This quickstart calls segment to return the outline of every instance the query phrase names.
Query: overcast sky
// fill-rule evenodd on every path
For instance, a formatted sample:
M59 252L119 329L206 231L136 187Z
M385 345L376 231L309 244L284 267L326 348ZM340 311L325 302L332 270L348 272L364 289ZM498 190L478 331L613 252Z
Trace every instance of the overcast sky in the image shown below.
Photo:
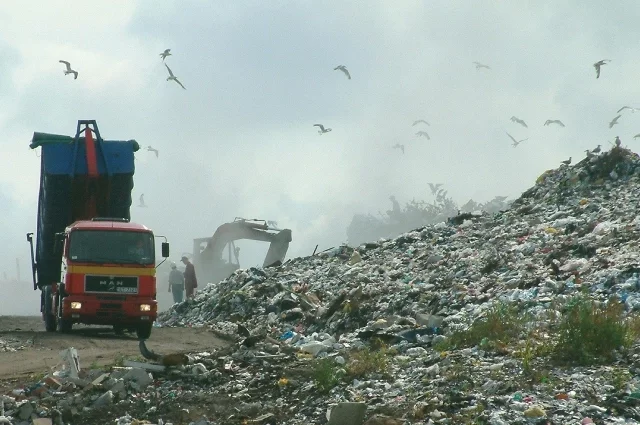
M586 3L578 0L494 1L485 0L317 1L35 1L4 1L0 6L0 135L5 154L0 172L0 193L3 216L0 270L15 276L15 257L21 258L23 278L28 272L28 246L23 234L35 230L39 174L39 152L27 148L34 131L73 135L78 119L96 119L103 138L114 140L136 139L141 145L159 148L160 158L147 151L137 152L134 203L143 192L149 209L132 208L132 218L169 237L174 257L191 250L192 238L210 236L219 225L237 216L274 220L294 231L288 258L346 242L346 229L354 213L376 213L390 208L389 195L395 195L402 205L413 198L431 200L427 182L441 182L460 205L470 198L484 202L500 194L516 199L541 173L571 156L577 162L587 150L621 137L624 144L635 150L634 135L640 132L640 114L625 113L613 130L607 125L622 105L640 106L640 61L637 55L639 4L636 0ZM159 53L167 47L174 54L165 60L188 90L169 80ZM246 244L250 265L260 262L267 246ZM416 137L415 119L426 119L431 140ZM60 59L68 60L79 73L78 79L64 75ZM593 62L610 59L597 80ZM547 119L561 119L567 127L542 126ZM513 149L506 131L518 139L530 138ZM314 123L332 128L332 132L320 136ZM513 114L527 122L528 129L510 121ZM353 79L332 68L345 64ZM390 147L397 143L406 145L406 154ZM492 68L476 70L474 60Z

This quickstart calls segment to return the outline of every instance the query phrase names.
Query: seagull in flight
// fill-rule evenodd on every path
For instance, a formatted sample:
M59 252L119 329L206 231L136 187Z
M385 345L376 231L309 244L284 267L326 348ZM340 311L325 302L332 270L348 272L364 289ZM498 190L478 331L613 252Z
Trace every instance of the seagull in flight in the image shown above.
M510 120L513 122L515 122L527 128L528 128L527 124L522 120L514 116L512 116Z
M609 124L609 128L611 128L618 123L618 121L617 123L618 119L622 116L620 114L616 116Z
M166 57L172 55L170 52L171 49L165 49L163 53L160 54L161 57L163 61L164 61Z
M66 70L64 70L64 75L73 74L74 74L74 80L77 79L78 75L78 72L72 69L69 62L68 61L60 60L58 61L66 65Z
M180 81L174 75L171 70L165 62L165 66L170 74L168 78L167 76L167 81L172 80L179 84L182 88L186 90L186 89Z
M624 106L618 110L617 113L619 113L625 109L627 109L631 110L632 113L636 113L634 112L639 110L640 110L640 109L628 106Z
M438 189L443 185L440 183L434 184L432 183L428 183L433 195L435 195L438 191Z
M492 69L489 66L478 62L473 62L473 64L475 64L477 70L482 69L480 68Z
M351 78L350 74L345 65L340 65L333 69L336 70L340 70L348 77L349 81Z
M405 146L400 144L397 144L391 147L395 149L400 149L404 155L405 151Z
M600 67L610 61L611 60L606 60L601 60L593 64L596 70L597 76L596 78L599 78L600 74Z
M429 140L430 140L430 137L427 132L423 131L419 131L415 134L418 136L425 137Z
M144 194L141 194L139 199L140 205L139 203L139 207L147 207L147 206L144 201Z
M565 127L565 125L559 120L545 120L547 121L543 124L546 126L552 124L557 124L561 126L561 127Z
M528 140L528 138L520 140L521 141L516 141L516 139L511 135L507 132L506 133L513 142L512 146L515 148L516 147L521 143L524 141Z
M315 124L312 126L316 126L320 128L321 129L317 132L321 135L328 132L333 131L331 130L333 129L329 128L324 129L326 128L322 125L324 124Z
M159 151L151 146L148 146L147 149L147 151L150 151L155 153L156 157L160 156L159 155Z
M413 121L415 122L411 125L414 126L420 123L423 123L429 126L431 125L425 120L421 119L415 121Z

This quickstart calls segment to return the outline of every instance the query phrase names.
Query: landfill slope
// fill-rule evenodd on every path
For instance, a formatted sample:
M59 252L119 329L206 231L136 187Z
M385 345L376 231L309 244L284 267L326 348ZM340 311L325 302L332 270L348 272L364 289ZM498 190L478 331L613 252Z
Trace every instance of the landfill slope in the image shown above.
M313 256L292 259L277 267L239 270L221 283L207 285L194 297L158 315L160 327L202 329L230 342L230 346L191 353L189 364L161 372L122 368L86 372L85 382L96 383L71 390L64 381L59 384L69 393L51 391L46 406L59 412L72 423L95 424L118 417L118 425L140 424L333 424L367 425L432 424L640 424L640 348L635 341L624 350L613 350L611 357L594 365L579 365L570 358L562 365L545 360L545 351L531 352L531 346L547 348L557 339L556 324L578 294L606 307L619 300L624 315L631 317L640 307L638 268L640 157L631 151L617 147L574 164L547 171L504 212L464 214L386 240L374 241L355 248L344 246ZM498 305L510 306L518 317L532 317L536 328L519 330L509 342L485 337L471 344L451 343L487 318ZM20 397L6 403L12 413L18 412Z
M425 410L439 412L424 420L450 417L482 406L482 417L496 424L525 420L524 412L540 403L549 419L558 423L590 417L616 417L609 407L594 408L584 389L586 385L607 387L601 368L585 369L584 374L558 369L561 384L549 394L524 389L517 381L523 367L520 360L511 356L490 356L477 347L443 354L433 349L431 342L482 317L491 304L501 299L533 313L587 289L591 297L603 301L610 296L621 296L630 311L640 307L640 299L636 287L627 283L638 270L640 159L631 151L618 147L595 157L547 171L504 212L461 217L357 248L358 254L343 246L321 255L290 260L279 268L240 270L222 283L207 286L194 301L175 306L158 319L166 326L204 325L244 340L236 331L239 322L256 335L269 335L284 346L297 348L317 356L342 357L345 350L370 345L375 334L385 337L389 346L400 352L392 361L390 380L381 377L338 385L328 396L318 396L308 381L298 382L288 392L273 386L272 409L286 393L284 404L298 406L285 423L295 424L321 420L328 406L341 401L360 400L369 403L369 413L386 412L413 423L424 423L410 414L426 401ZM470 368L473 391L455 396L445 369L453 363ZM264 400L264 393L254 375L217 387L214 391L233 395L236 384L249 391L256 385L255 399ZM259 347L239 348L237 356L250 359L257 351L282 352L282 347L268 342ZM553 392L569 393L574 389L578 393L569 402L555 400ZM532 393L524 404L511 396L519 391ZM280 372L286 377L287 367Z

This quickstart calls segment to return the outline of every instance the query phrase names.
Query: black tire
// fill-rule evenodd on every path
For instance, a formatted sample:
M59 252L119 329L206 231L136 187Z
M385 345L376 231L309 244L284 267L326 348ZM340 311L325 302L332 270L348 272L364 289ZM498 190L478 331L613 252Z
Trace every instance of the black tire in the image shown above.
M45 324L45 328L47 332L55 332L57 329L57 325L55 317L53 314L45 314L44 320Z
M45 324L45 328L47 332L56 332L57 328L56 318L52 311L52 305L51 286L46 286L42 288L41 298L42 296L42 312Z
M152 323L142 323L137 326L136 332L138 339L147 339L150 337L152 329Z
M123 325L117 324L112 326L115 334L120 336L123 335L124 335L125 329L125 328Z
M57 331L63 333L67 333L71 331L72 329L72 321L68 319L63 319L62 316L62 297L58 295L58 308Z

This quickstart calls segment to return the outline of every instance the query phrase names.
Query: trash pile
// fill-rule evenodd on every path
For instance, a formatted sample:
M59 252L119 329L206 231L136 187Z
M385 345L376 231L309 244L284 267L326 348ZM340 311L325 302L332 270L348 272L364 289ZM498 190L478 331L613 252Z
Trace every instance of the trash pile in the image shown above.
M221 283L208 285L192 298L159 315L157 326L204 327L231 343L227 348L189 354L189 364L172 368L130 361L109 371L78 371L78 377L46 377L55 381L5 397L6 413L18 424L56 412L64 423L90 424L113 417L116 424L326 424L334 425L457 424L640 424L640 345L633 341L612 351L605 361L580 364L570 356L563 356L564 364L548 361L556 340L569 332L557 326L559 318L567 317L578 296L595 302L598 309L619 303L626 318L640 312L640 267L637 262L640 233L640 157L617 146L607 152L546 172L506 210L493 215L479 212L464 213L388 240L374 241L355 248L343 246L309 257L292 259L275 268L239 270ZM490 328L478 326L503 309L515 311ZM619 328L588 329L610 334ZM509 329L510 324L525 323L516 332ZM609 326L601 316L597 326ZM43 391L34 402L34 392Z
M209 425L213 423L202 417L193 421L188 418L200 415L180 406L176 399L181 397L194 398L202 397L204 380L202 374L205 368L201 363L177 370L168 370L164 366L128 360L106 369L94 368L81 368L78 350L71 347L60 352L61 363L51 368L56 370L43 376L37 383L23 388L17 388L4 395L0 395L0 424L25 425L101 424L114 422L120 425L137 425L148 424L169 425L176 424ZM135 419L129 412L147 418L152 417L154 422ZM202 361L210 353L201 353L201 357L192 354L191 359ZM161 417L174 418L174 422L164 421Z
M616 422L616 414L640 419L633 396L640 396L640 378L630 377L624 389L611 385L615 365L571 370L558 368L558 377L550 372L533 388L522 387L523 360L516 355L497 355L479 345L462 349L440 350L452 332L463 330L482 318L495 303L504 302L538 317L550 309L561 315L562 305L581 293L600 303L617 296L629 312L640 309L638 246L640 238L640 158L633 152L617 147L598 156L589 157L577 164L547 171L508 210L496 214L470 213L452 217L446 222L408 232L396 238L365 244L355 249L343 246L317 256L293 259L276 268L239 270L225 281L207 286L194 300L175 306L158 319L165 326L207 326L217 333L231 335L241 344L236 356L289 355L291 368L311 366L311 359L331 359L339 371L353 354L382 342L388 351L386 369L362 377L342 380L327 394L320 396L312 379L308 377L292 386L301 407L283 424L319 423L327 408L341 402L364 401L369 415L380 412L411 423L463 423L461 418L495 424L525 423L531 417L555 423L578 423L583 420ZM232 381L214 390L221 394L234 394L233 384L247 390L247 380ZM275 401L283 398L280 388L271 395ZM238 324L251 331L249 336L238 329ZM640 353L634 345L629 356ZM268 396L259 391L259 401Z
M0 338L0 352L14 352L18 351L23 350L29 346L33 346L33 340L24 341L18 338L6 337Z

